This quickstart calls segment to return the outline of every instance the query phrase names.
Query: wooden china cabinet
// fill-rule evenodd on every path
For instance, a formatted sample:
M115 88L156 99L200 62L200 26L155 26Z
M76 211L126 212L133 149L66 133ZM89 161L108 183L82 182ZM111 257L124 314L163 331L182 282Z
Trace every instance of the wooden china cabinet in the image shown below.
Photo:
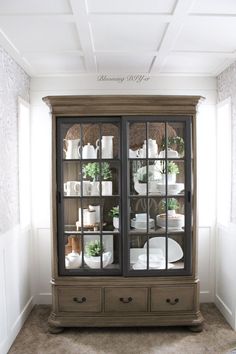
M200 331L203 319L199 309L199 282L196 271L197 216L196 185L196 109L201 97L193 96L50 96L43 99L50 107L52 118L52 255L53 262L52 283L53 301L49 324L52 333L60 332L64 327L109 326L158 326L185 325L196 331Z

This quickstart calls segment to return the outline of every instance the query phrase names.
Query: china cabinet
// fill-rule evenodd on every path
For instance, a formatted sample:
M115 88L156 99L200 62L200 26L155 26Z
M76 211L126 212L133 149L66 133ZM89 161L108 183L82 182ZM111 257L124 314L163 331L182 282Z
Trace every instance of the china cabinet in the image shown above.
M50 330L55 333L68 326L149 326L186 325L196 330L200 330L203 319L199 310L199 282L196 269L197 218L196 185L196 112L200 97L194 96L55 96L43 98L51 109L52 119L52 243L53 272L52 277L53 307L49 320Z

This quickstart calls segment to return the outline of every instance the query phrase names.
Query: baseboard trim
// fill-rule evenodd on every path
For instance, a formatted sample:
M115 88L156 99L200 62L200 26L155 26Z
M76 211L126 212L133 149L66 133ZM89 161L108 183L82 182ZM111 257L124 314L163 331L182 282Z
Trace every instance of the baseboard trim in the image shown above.
M14 323L12 327L7 330L7 338L1 343L0 344L0 353L5 354L7 354L16 337L21 329L24 323L28 317L34 305L34 300L33 295L28 301L24 308Z
M225 318L226 320L234 330L236 330L235 319L235 317L231 310L229 308L220 297L216 294L215 299L215 304L216 306Z

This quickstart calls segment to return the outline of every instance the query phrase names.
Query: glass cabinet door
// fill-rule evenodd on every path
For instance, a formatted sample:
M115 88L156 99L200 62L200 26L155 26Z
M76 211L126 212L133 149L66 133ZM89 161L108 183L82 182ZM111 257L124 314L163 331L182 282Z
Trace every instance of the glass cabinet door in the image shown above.
M109 275L121 273L121 232L119 212L121 208L121 189L120 122L120 118L97 118L90 117L71 118L57 118L57 188L58 192L57 207L59 258L59 271L61 275L81 274L88 275Z
M130 275L140 275L191 274L191 241L192 237L191 222L191 136L190 131L191 126L189 117L127 117L126 122L126 147L127 157L126 162L127 174L126 178L127 198L126 211L128 219L126 232L127 258L126 272Z

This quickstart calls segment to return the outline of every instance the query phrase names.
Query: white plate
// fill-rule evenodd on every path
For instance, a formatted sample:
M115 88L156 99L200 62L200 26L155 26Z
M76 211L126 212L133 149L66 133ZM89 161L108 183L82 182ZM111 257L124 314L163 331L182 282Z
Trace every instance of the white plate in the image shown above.
M133 264L132 268L135 270L147 270L147 268L144 264L140 262L135 262L137 263ZM165 266L166 265L161 265L163 266L151 267L151 265L149 269L166 269ZM174 267L174 264L168 263L168 269L170 269Z
M177 242L172 239L168 238L168 262L175 262L182 258L183 256L183 251L181 247ZM164 256L165 254L165 248L166 238L164 237L154 237L149 239L149 248L157 248L162 249ZM144 245L144 248L146 248L146 242Z

